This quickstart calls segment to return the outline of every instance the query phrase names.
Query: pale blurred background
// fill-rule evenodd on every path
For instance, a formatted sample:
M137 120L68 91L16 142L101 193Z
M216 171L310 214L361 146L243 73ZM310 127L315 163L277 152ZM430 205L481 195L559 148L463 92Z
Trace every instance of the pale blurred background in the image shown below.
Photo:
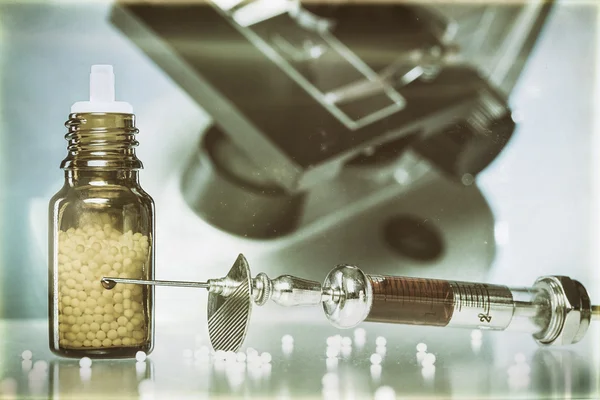
M0 198L2 209L2 283L3 315L11 318L44 317L46 313L47 202L62 184L63 175L58 166L66 153L63 126L72 103L87 98L89 67L96 63L114 64L118 98L133 103L141 133L138 154L146 166L141 176L142 186L155 198L157 206L157 276L163 278L200 279L224 272L239 252L247 252L252 265L281 272L302 268L296 264L288 266L275 255L283 245L242 240L213 228L194 214L181 198L179 184L183 169L210 117L199 106L108 20L110 2L49 1L21 2L1 2L1 10L2 176ZM576 271L575 275L589 286L597 283L597 258L594 251L597 204L595 190L598 180L593 166L596 144L597 7L591 2L562 1L552 10L527 63L508 100L518 120L516 132L504 151L478 178L477 182L490 206L502 237L497 246L488 280L510 284L528 284L542 273ZM340 250L354 246L340 238L330 237ZM165 289L159 293L158 304L166 304L160 298L173 291ZM389 273L403 273L400 261ZM452 268L457 278L461 278L461 265ZM321 267L323 274L331 267L324 261ZM476 240L462 229L465 240Z
M508 99L517 127L505 150L466 188L432 170L433 183L399 190L393 188L345 212L343 220L334 215L286 237L273 240L248 240L218 229L198 216L182 197L182 178L203 132L211 123L211 116L109 20L112 4L107 1L0 1L0 305L4 326L30 327L28 320L36 319L36 329L0 329L2 336L14 338L1 345L15 363L22 345L47 356L45 324L47 313L47 210L49 198L62 186L63 174L58 165L66 154L63 125L72 103L88 98L88 77L91 64L114 64L118 98L133 104L140 130L138 155L145 165L140 184L156 200L156 278L161 279L201 280L224 275L240 252L247 256L254 275L263 270L273 277L287 272L320 281L336 263L356 263L368 272L482 281L520 286L531 285L540 274L565 274L583 282L594 302L600 302L600 211L600 95L599 2L566 0L556 2ZM591 328L585 341L564 351L540 351L530 337L507 334L485 334L482 353L470 352L469 332L369 324L374 333L388 335L388 342L399 345L405 357L414 357L414 343L424 339L439 352L441 385L436 393L452 393L473 398L502 398L518 392L526 397L593 398L598 391L598 327ZM179 387L205 391L204 383L187 369L178 368L175 354L199 332L205 332L205 292L161 287L156 291L157 345L153 355L157 381L173 392ZM318 382L313 361L324 357L320 343L332 332L319 309L289 312L273 305L255 309L248 343L272 350L277 364L280 335L296 332L298 348L293 378L282 376L284 382ZM400 212L436 222L446 245L444 256L426 263L394 252L382 240L381 223ZM511 393L502 374L517 352L525 353L539 386ZM460 34L475 41L487 39L485 29L467 28ZM364 365L357 361L357 387L368 387ZM472 7L500 7L500 3L482 2ZM458 14L459 2L442 5ZM0 376L8 376L12 367L5 365ZM403 374L403 385L417 381ZM71 380L65 378L62 388L70 389ZM65 367L62 360L53 368ZM387 380L395 384L393 373ZM424 393L434 393L424 385Z

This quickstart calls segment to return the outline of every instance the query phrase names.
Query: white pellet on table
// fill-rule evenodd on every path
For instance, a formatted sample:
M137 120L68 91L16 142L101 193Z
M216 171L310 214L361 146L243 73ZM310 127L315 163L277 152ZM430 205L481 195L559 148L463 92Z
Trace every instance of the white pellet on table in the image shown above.
M231 351L227 351L225 355L225 360L230 363L233 362L237 361L237 355L235 352Z
M138 351L135 356L135 357L138 362L142 362L146 360L147 356L145 352L141 351Z
M389 386L380 386L375 392L374 396L374 400L395 400L396 398L396 394L393 388Z
M336 347L328 347L326 351L326 354L327 358L336 358L339 354L340 353L340 349Z
M426 380L430 380L434 377L436 369L435 365L431 364L424 364L421 370L422 375Z
M435 355L431 353L427 353L424 357L422 363L423 366L428 365L432 365L434 364L436 360L436 356Z
M331 336L327 338L326 342L328 346L333 347L339 345L337 338L335 336Z
M382 360L382 356L380 354L376 353L375 353L370 356L370 360L371 364L376 365L377 365L381 364Z
M81 368L90 368L92 365L92 360L88 357L84 357L80 359L79 364Z
M271 362L272 358L271 354L267 352L263 352L260 356L261 361L266 364Z
M247 356L251 356L251 354L254 355L258 355L258 353L254 348L250 347L248 347L246 351Z
M339 384L339 378L337 374L332 372L327 372L323 377L321 381L324 388L325 387L337 387Z
M31 360L22 360L21 365L21 367L23 372L27 372L30 370L31 370L33 364Z
M282 344L287 345L292 344L294 343L294 339L291 335L287 334L282 337Z
M33 369L37 371L46 371L48 368L48 364L46 361L42 360L37 360L33 365Z

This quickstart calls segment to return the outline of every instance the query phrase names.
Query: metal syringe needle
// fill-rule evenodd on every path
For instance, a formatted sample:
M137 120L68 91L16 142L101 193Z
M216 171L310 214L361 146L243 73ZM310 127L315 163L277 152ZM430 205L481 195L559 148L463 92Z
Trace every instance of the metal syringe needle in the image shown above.
M600 321L600 305L593 305L591 308L591 309L592 317L591 315L592 320Z
M151 280L128 279L124 278L103 277L101 280L101 283L104 288L109 290L114 288L117 283L129 284L148 285L161 286L184 287L190 287L210 289L211 285L209 282L201 282L179 281Z
M316 305L337 295L326 288L322 288L320 283L288 275L281 276L275 279L270 279L265 273L259 273L254 279L250 279L250 289L254 302L258 305L263 305L270 299L276 303L283 306L310 305ZM105 289L110 290L114 288L117 283L129 284L180 287L205 288L210 292L227 296L237 288L240 282L228 280L226 278L210 279L206 282L180 281L150 280L133 279L109 277L103 277L100 282Z

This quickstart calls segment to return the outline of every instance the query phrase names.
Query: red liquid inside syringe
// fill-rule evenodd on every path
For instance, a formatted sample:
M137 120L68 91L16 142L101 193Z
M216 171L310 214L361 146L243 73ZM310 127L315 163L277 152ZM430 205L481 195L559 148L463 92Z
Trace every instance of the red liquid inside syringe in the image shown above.
M454 309L454 295L453 290L449 282L444 280L425 279L402 277L376 276L368 276L372 287L373 300L370 313L365 321L404 324L445 326L450 322Z

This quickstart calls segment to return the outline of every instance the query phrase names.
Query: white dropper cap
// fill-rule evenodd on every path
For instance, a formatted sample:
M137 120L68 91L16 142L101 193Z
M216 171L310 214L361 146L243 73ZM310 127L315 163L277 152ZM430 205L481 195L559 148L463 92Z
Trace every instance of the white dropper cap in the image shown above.
M78 102L72 105L71 109L71 113L120 113L133 114L133 109L132 105L126 102L115 101L115 79L112 65L94 65L91 67L90 82L90 100Z

